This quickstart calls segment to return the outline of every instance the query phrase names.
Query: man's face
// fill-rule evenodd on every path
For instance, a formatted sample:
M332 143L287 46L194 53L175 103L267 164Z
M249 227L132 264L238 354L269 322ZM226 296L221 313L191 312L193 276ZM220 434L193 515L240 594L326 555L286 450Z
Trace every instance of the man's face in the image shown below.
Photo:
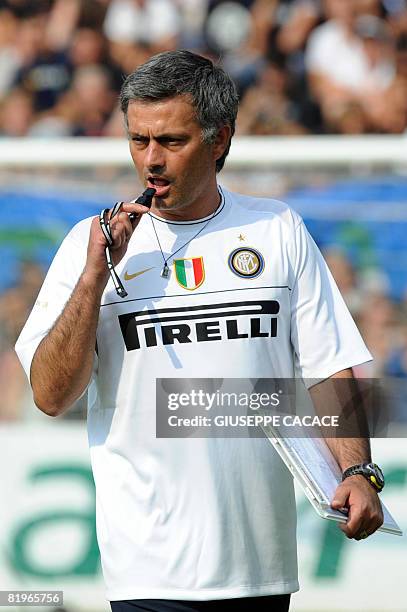
M193 219L208 214L205 210L205 203L211 197L216 186L216 173L215 162L223 153L225 145L219 137L216 143L208 145L202 142L202 130L196 118L193 106L184 95L169 99L155 102L133 101L128 106L128 129L131 155L140 178L144 185L156 189L152 209L166 217L181 220Z

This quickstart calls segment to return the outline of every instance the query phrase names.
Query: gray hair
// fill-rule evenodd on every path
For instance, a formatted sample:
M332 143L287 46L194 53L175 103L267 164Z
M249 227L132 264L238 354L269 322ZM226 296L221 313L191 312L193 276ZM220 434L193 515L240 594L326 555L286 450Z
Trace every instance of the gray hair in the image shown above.
M153 56L127 77L122 86L120 94L120 105L124 115L127 128L127 114L129 103L136 100L151 101L169 99L179 95L185 95L191 97L198 121L202 128L202 140L207 144L213 144L220 128L226 125L231 127L231 137L224 153L216 162L217 173L221 170L229 151L232 137L234 133L238 106L238 97L235 85L227 73L221 68L213 64L210 60L186 50L177 50L161 53Z

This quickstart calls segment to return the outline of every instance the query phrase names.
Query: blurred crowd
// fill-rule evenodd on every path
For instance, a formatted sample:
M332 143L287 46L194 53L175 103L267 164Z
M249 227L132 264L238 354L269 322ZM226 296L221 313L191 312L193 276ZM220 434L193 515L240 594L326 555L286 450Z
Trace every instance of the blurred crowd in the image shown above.
M156 52L183 47L200 52L223 64L235 80L242 101L237 130L239 134L403 133L407 124L407 0L45 0L0 0L0 137L109 136L123 136L122 120L117 109L117 97L123 77Z

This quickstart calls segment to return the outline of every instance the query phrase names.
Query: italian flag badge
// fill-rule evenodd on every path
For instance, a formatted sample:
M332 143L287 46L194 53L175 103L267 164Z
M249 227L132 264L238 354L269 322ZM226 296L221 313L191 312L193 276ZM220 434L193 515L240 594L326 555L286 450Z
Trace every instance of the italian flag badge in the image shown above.
M177 282L184 288L188 290L194 290L201 286L204 281L205 277L203 258L201 255L201 257L197 257L185 259L178 259L174 260L174 268Z

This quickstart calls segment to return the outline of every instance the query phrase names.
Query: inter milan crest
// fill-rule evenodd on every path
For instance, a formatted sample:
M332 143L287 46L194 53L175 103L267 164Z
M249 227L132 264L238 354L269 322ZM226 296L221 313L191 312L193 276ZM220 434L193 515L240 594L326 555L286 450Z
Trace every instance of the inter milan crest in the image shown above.
M229 255L228 262L230 269L238 276L242 278L255 278L263 272L264 268L264 257L256 250L249 247L244 247L242 248L237 248Z
M175 259L173 263L177 282L185 289L190 290L195 290L204 283L205 275L203 258L202 256L188 259Z

